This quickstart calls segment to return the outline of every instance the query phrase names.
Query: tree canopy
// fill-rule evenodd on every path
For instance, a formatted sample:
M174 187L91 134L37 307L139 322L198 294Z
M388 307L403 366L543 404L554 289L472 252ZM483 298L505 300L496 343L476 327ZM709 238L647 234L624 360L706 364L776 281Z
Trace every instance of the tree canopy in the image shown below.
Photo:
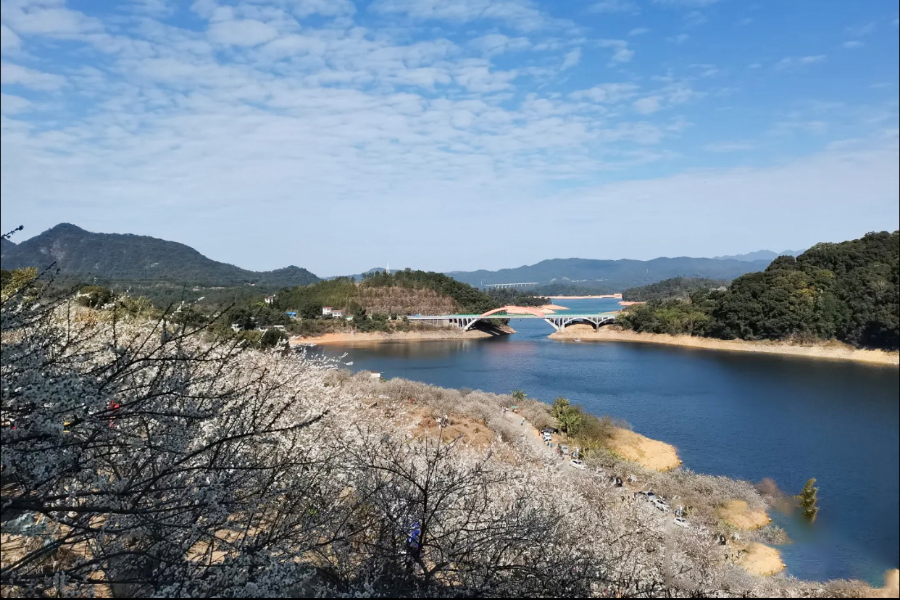
M818 244L798 257L781 256L764 271L737 277L725 291L694 291L687 300L655 300L627 311L620 316L619 323L625 327L642 332L699 335L728 339L762 340L803 339L835 339L862 348L897 350L900 343L900 246L896 232L867 233L863 238L846 242Z

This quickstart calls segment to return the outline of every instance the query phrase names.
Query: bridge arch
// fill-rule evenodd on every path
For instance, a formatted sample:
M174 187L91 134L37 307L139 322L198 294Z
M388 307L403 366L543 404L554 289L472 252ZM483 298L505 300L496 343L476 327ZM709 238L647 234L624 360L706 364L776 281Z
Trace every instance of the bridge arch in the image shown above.
M537 317L544 318L547 316L543 311L537 308L529 307L523 307L512 305L506 306L490 310L480 315L470 317L460 324L465 331L470 330L478 321L493 317L514 316L517 314L529 314ZM499 313L506 313L506 315L502 315Z
M542 310L530 307L522 307L510 305L488 311L479 316L483 318L502 312L506 312L509 314L510 310L514 310L519 314L526 313L534 315L542 318L546 316Z

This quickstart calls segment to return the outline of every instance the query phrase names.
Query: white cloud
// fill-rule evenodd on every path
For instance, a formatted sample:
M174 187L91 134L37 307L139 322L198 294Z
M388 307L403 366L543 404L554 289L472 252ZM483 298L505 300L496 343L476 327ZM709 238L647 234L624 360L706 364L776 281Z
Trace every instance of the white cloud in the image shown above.
M566 70L575 66L580 62L581 56L581 48L576 48L570 52L565 54L563 63L561 66L561 70Z
M454 72L454 80L470 91L478 93L484 93L495 92L511 88L511 81L517 77L517 71L490 71L489 66L479 61L467 61Z
M850 49L858 48L863 46L864 45L861 41L852 40L850 41L843 42L842 46L845 48Z
M253 19L244 19L240 20L228 20L211 23L209 29L209 36L213 42L224 45L249 46L255 46L272 40L279 36L277 30L266 24Z
M88 17L77 11L70 10L64 7L65 2L50 0L46 2L4 4L2 17L4 21L10 28L19 33L37 34L58 37L70 37L89 32L98 32L104 30L100 20Z
M691 64L688 68L699 70L699 77L710 77L715 75L719 73L719 69L715 65L711 64Z
M630 0L602 0L593 4L589 9L591 12L602 13L608 13L625 12L634 13L639 12L637 4Z
M570 94L570 97L575 100L588 100L599 103L615 104L628 99L636 95L639 86L629 83L608 83L598 85L586 90L577 91Z
M674 43L680 45L689 39L690 35L681 33L675 36L670 37L666 38L666 42Z
M18 49L20 44L20 38L10 29L6 25L0 24L0 50L5 51L3 52L12 51Z
M752 69L758 69L762 67L762 64L760 63L751 63L753 64L749 64L747 68Z
M642 98L633 103L633 107L641 114L651 114L657 111L661 108L663 100L662 96L652 96L648 97Z
M720 0L654 0L655 4L667 5L675 7L685 7L702 8L716 3Z
M349 0L294 0L292 11L296 16L303 18L315 14L332 17L353 15L356 10L354 4Z
M628 42L623 40L603 39L597 42L600 47L605 48L614 48L614 53L611 59L611 63L622 63L629 62L632 58L635 52L628 48Z
M857 237L871 230L896 229L898 224L897 198L900 194L897 144L869 144L865 146L824 152L773 166L754 168L701 169L667 177L611 183L588 190L577 190L553 201L556 210L579 207L583 225L566 228L568 236L587 234L598 219L615 220L627 233L638 227L645 231L651 213L656 239L687 256L710 256L715 248L727 247L735 239L746 239L746 231L765 231L773 246L808 245L821 241L840 241ZM624 232L620 238L612 240L621 256L639 257L640 247L648 239L627 240ZM666 229L665 224L684 223L684 213L703 216L703 235L687 235L691 228ZM822 207L838 207L852 205L855 210L843 211L840 220ZM791 215L773 223L771 214ZM572 251L559 250L559 255L578 255ZM796 227L802 214L802 232Z
M0 113L5 114L13 114L21 112L30 108L32 103L29 101L21 97L4 93L0 93Z
M684 21L685 27L695 27L708 22L708 18L702 13L700 11L694 10L685 15Z
M592 88L568 92L576 77L559 77L560 65L576 63L575 47L586 53L579 66L600 55L620 70L634 56L627 41L558 34L512 34L503 27L546 26L551 20L525 1L427 1L403 11L389 10L356 23L351 6L328 2L195 4L195 13L209 22L207 31L120 10L101 24L71 10L54 23L23 22L46 33L24 32L2 18L12 35L22 34L22 55L3 54L2 143L3 221L13 217L33 229L65 219L104 231L131 231L183 241L216 258L255 268L273 268L293 261L324 274L348 271L359 256L413 256L429 269L445 266L415 248L449 247L463 228L476 239L487 240L492 219L537 235L528 208L596 202L598 189L620 196L659 191L674 181L681 197L691 198L687 179L632 181L625 187L595 188L611 172L617 181L636 177L635 166L674 159L679 148L669 142L717 108L715 95L701 113L686 105L709 93L698 76L729 65L694 64L686 77L673 70L658 78L629 69L613 83L595 75ZM823 115L803 106L802 114L780 113L774 134L801 135L828 130L841 108ZM448 269L483 260L487 242L466 244L446 260ZM251 228L268 232L250 252L228 242ZM503 247L504 258L545 251L530 243ZM448 204L463 208L433 228L433 215ZM320 225L299 237L294 213ZM405 19L449 21L410 29ZM744 179L745 173L714 171L713 177ZM39 7L68 11L63 4L40 0ZM468 208L480 211L485 221L464 218ZM860 127L897 128L889 119ZM885 161L872 159L860 171L884 167ZM668 235L673 220L647 235ZM70 39L60 60L56 38ZM535 50L523 56L491 57L524 49ZM20 93L16 84L53 94ZM330 243L343 249L340 254L320 252ZM598 251L572 245L572 255ZM773 179L772 171L759 170L753 176ZM707 148L724 152L729 141ZM326 17L297 21L304 14ZM625 208L616 216L633 219ZM370 236L373 225L384 235Z
M8 62L3 62L0 66L0 81L4 84L11 84L20 85L35 90L44 91L57 90L67 83L64 77L39 71Z
M480 20L497 20L524 31L540 29L552 23L529 0L377 0L370 5L371 10L385 14L403 14L416 20L442 20L465 23Z
M531 45L530 41L525 37L519 37L511 38L503 34L493 33L473 39L469 44L487 56L499 55L511 51L516 51L528 49Z
M828 128L828 124L820 120L789 120L777 122L769 132L771 135L784 136L796 134L797 132L818 135L824 134Z
M651 30L648 28L638 27L640 28L635 28L629 31L627 35L632 36L642 35L649 32Z
M703 149L709 152L716 153L722 153L743 152L755 149L756 145L751 143L743 142L734 142L724 141L720 142L710 143L703 146Z
M870 34L874 32L876 28L876 22L870 22L845 28L845 32L848 36L855 37L862 37Z
M804 66L817 63L822 62L826 59L826 55L810 55L812 56L794 57L786 57L775 64L775 70L793 70L798 69Z

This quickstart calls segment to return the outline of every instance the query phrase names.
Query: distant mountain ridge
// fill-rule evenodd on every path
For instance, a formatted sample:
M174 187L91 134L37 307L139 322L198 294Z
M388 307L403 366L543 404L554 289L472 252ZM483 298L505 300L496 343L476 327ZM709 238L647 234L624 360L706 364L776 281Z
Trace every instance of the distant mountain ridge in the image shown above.
M768 250L761 250L744 254L734 255L717 256L712 258L719 260L727 260L750 261L767 260L771 262L772 261L779 256L785 256L785 255L797 257L805 251L803 250L786 250L778 253Z
M605 293L622 291L628 288L640 286L676 277L684 277L729 280L749 272L760 271L768 266L772 260L745 260L680 257L673 258L663 257L645 261L627 259L615 260L602 260L574 258L545 260L532 265L494 271L481 270L468 272L457 271L445 273L460 281L476 286L493 284L534 282L539 284L538 291L544 293L543 289L549 284L568 284Z
M305 269L293 266L272 271L256 272L212 260L189 246L152 237L129 234L109 234L89 232L71 224L63 223L18 244L10 242L2 244L2 268L8 269L36 266L40 271L54 263L62 278L96 279L98 283L149 282L167 282L206 286L252 285L265 289L277 289L290 286L303 285L320 281L318 277Z

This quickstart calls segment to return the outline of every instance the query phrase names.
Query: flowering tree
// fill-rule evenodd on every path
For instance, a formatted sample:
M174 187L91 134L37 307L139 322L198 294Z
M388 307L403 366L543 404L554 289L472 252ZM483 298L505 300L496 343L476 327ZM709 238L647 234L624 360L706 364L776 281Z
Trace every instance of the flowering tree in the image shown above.
M339 492L329 475L330 456L316 442L335 395L324 387L318 374L329 364L292 360L273 353L244 352L233 342L203 342L201 328L167 331L165 319L148 326L120 322L63 302L29 299L19 292L3 300L2 329L2 531L20 541L14 553L4 554L2 585L21 594L91 594L95 586L109 587L118 595L194 595L278 593L293 579L280 576L296 568L292 558L327 539L332 509L329 498Z

